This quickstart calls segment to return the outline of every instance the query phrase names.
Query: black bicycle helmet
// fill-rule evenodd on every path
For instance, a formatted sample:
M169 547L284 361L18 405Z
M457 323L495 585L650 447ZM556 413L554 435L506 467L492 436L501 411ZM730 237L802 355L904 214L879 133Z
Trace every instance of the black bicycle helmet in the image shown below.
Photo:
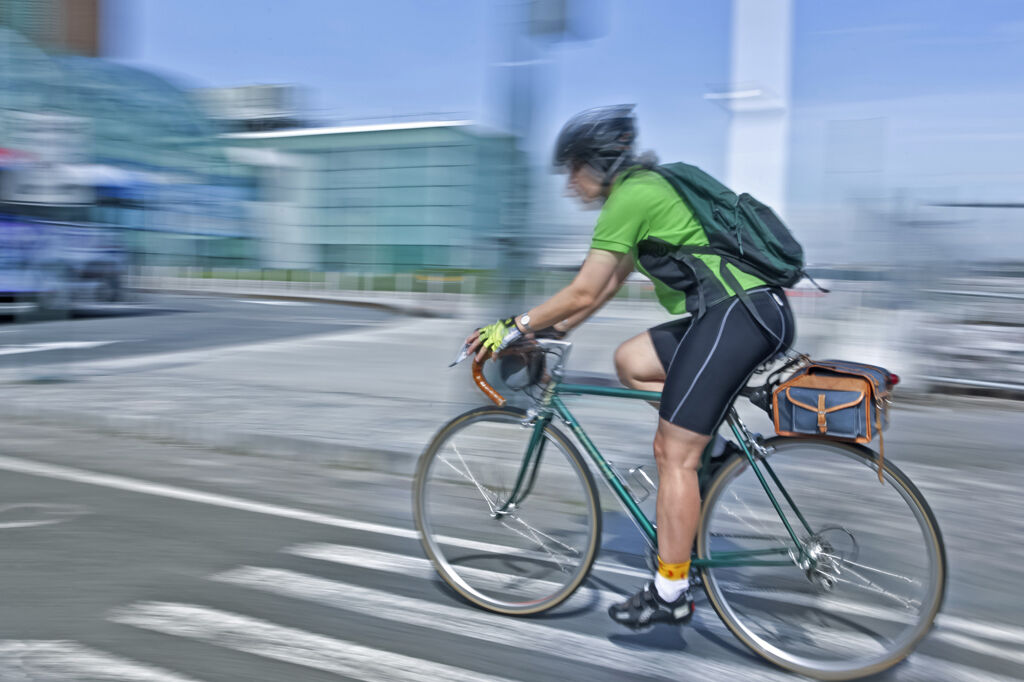
M604 176L605 184L610 183L617 171L627 166L632 157L636 135L636 124L633 112L635 104L600 107L586 110L572 117L563 127L556 141L553 160L556 171L567 172L580 165L588 165Z

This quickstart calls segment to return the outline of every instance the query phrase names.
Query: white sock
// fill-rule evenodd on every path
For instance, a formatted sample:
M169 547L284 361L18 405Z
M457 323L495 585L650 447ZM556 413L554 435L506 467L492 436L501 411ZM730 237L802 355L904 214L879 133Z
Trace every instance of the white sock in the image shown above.
M671 580L656 572L654 579L655 587L658 594L665 602L675 602L680 596L689 586L688 578Z

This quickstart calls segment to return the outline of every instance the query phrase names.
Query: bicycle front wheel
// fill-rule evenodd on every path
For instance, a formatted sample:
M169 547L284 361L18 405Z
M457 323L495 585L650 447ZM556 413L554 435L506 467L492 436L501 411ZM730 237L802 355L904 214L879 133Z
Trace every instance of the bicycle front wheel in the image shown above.
M486 407L466 412L443 427L421 456L414 484L414 515L424 549L442 578L463 597L486 610L524 616L555 607L571 595L585 579L597 553L601 532L601 518L595 484L582 456L564 434L550 424L545 426L539 446L530 458L526 457L534 426L524 424L528 418L523 409Z
M886 460L881 485L877 476L878 457L869 448L830 441L775 438L766 443L770 454L759 467L806 552L800 553L746 457L736 457L724 466L707 490L697 542L698 557L732 563L703 569L704 585L711 604L731 631L752 650L780 667L819 679L834 680L851 679L881 671L901 661L927 633L941 605L946 583L945 549L935 518L920 492L900 470ZM789 500L772 478L773 472L788 494Z

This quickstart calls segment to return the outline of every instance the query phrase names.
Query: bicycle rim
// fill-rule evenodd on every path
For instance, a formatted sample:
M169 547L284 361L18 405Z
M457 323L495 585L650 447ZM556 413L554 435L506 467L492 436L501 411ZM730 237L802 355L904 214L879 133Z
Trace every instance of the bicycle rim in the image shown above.
M724 553L786 547L787 553L757 556L764 560L783 560L787 565L718 567L704 569L704 585L711 603L731 631L757 654L784 668L820 679L852 679L883 670L905 658L930 628L943 600L946 576L945 553L937 523L919 491L900 470L886 461L882 484L878 482L876 457L869 449L843 443L778 438L770 441L768 462L802 514L808 527L798 518L774 484L769 483L797 535L811 550L815 561L803 561L747 460L738 457L724 467L708 490L697 540L700 558L724 558Z
M530 475L521 490L529 491L511 509L501 512L514 489L534 426L523 426L526 413L518 409L486 407L459 416L440 431L421 458L416 476L414 513L423 546L442 578L463 597L483 608L502 613L524 615L548 610L568 598L583 582L594 560L600 536L600 517L595 485L582 457L564 435L549 425L544 432L544 445L535 476Z

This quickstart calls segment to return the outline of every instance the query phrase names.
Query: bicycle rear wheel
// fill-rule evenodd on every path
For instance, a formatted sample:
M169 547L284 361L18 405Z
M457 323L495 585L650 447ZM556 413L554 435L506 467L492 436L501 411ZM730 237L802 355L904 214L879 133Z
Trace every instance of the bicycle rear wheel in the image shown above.
M442 578L463 597L486 610L523 616L555 607L571 595L585 579L596 556L601 534L601 519L595 483L580 453L560 431L548 423L544 430L539 454L523 472L523 464L534 425L524 426L526 412L513 408L484 407L465 413L444 426L421 456L414 484L414 515L424 549ZM503 510L523 473L519 499Z
M834 680L852 679L883 670L902 660L927 633L942 603L947 575L944 545L936 520L920 492L900 470L886 460L881 485L877 476L878 459L873 451L857 445L827 441L775 438L766 443L770 453L766 460L800 511L801 519L764 472L795 533L811 552L802 558L746 458L740 455L725 465L707 489L697 541L698 557L724 559L778 561L778 566L716 566L703 569L704 585L711 603L728 628L752 650L780 667L819 679ZM740 558L735 552L765 552Z

